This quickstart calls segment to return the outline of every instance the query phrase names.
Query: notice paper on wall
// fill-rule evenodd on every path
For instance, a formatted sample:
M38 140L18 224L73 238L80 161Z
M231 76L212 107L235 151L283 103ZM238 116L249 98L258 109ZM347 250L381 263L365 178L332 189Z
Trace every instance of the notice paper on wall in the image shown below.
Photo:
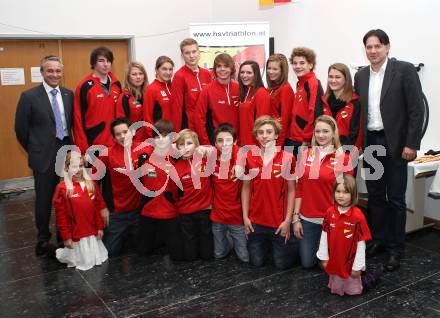
M5 86L18 85L25 85L25 81L24 68L0 68L1 85Z
M37 67L31 67L31 82L34 83L39 83L43 82L43 79L40 71L40 67L39 66Z

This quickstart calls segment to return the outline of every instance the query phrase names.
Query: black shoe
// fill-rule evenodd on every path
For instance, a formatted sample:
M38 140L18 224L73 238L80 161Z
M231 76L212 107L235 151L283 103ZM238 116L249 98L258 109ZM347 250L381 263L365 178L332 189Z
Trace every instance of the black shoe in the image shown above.
M50 246L49 242L45 241L40 241L36 244L35 251L36 256L41 256L46 255L49 250Z
M367 246L366 252L366 256L368 257L372 257L385 251L385 249L383 245L378 242L373 242Z
M379 265L375 267L377 268L372 268L368 269L362 274L361 279L364 292L365 291L372 289L378 284L379 284L381 280L381 278L382 274L383 276L384 268L382 264Z
M397 270L400 266L400 257L396 255L391 255L388 260L388 261L385 265L385 269L390 272Z
M46 241L42 241L38 242L35 248L36 257L37 256L47 256L54 257L56 248L54 245Z

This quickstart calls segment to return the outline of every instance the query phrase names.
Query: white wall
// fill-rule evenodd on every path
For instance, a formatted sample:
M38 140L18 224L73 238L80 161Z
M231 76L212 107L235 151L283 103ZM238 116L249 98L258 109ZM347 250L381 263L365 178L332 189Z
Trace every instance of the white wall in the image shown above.
M436 125L436 119L440 118L440 94L435 93L440 86L440 59L438 54L440 47L438 32L440 28L440 21L438 17L440 10L440 2L432 0L406 1L398 0L339 0L335 1L323 0L295 0L290 4L278 5L270 9L259 9L257 0L213 0L213 20L218 21L270 21L271 36L275 37L275 51L289 56L293 47L298 46L306 46L314 49L317 54L317 66L316 73L325 86L327 67L334 62L342 62L348 65L367 65L362 42L363 35L370 29L381 28L387 32L390 38L391 46L390 56L415 63L423 62L425 66L420 75L424 91L430 103L430 124L427 132L422 142L422 149L440 149L440 125ZM292 83L296 82L291 74Z

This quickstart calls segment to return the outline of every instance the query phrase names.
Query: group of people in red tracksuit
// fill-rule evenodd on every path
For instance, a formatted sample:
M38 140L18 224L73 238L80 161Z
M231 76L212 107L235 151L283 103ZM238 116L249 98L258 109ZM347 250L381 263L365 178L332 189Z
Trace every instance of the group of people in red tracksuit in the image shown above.
M164 246L172 261L225 258L234 250L238 260L261 267L270 255L276 268L285 269L300 261L305 269L316 266L319 258L330 275L329 287L336 293L361 293L360 274L365 268L365 241L371 238L364 216L355 205L357 194L350 154L342 150L341 145L361 147L362 130L359 99L353 91L350 73L346 65L338 63L329 66L327 88L325 94L314 72L316 56L313 50L303 47L294 48L289 60L298 79L295 92L288 81L288 59L282 54L272 54L265 65L267 87L263 82L260 69L265 67L254 61L244 61L236 70L236 62L228 53L220 53L215 58L212 72L198 66L200 55L198 44L194 39L185 39L179 44L184 64L173 76L174 63L169 57L161 56L156 60L154 81L149 85L146 71L142 63L130 62L127 67L123 87L110 70L114 55L107 47L96 48L91 55L92 73L79 83L75 92L73 134L78 151L70 151L64 167L64 179L57 188L54 197L57 221L65 248L59 250L60 260L75 267L75 256L67 260L65 250L80 247L88 253L102 253L102 248L94 243L85 250L81 227L91 227L84 222L92 222L96 231L85 231L85 236L96 235L98 240L102 239L110 257L120 255L126 245L134 244L140 255L151 255L158 246ZM99 183L90 181L90 174L104 176ZM350 250L349 264L341 261ZM100 257L96 263L100 263L107 257ZM82 214L91 214L88 218L78 216ZM92 170L83 169L90 164Z

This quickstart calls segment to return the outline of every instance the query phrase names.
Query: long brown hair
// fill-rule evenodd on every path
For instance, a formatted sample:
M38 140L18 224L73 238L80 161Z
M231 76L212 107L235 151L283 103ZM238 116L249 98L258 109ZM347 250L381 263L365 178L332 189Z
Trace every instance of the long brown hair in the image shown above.
M345 82L342 94L337 98L340 100L342 100L348 103L352 100L353 91L353 87L351 75L350 71L347 65L346 65L342 63L335 63L331 65L330 65L328 69L328 74L333 69L338 71L341 72L345 79ZM324 96L327 101L333 92L330 87L327 80L327 86L326 91Z
M250 98L254 96L255 92L261 87L265 87L264 86L261 75L260 70L259 64L256 62L251 60L247 60L240 65L239 72L238 80L240 89L240 101L243 102L246 96L248 88L243 83L240 75L242 67L246 65L250 65L253 71L254 75L253 88L249 95Z
M133 61L128 63L125 72L124 84L124 88L128 88L137 101L142 99L147 86L148 86L148 77L145 68L142 63L137 62ZM129 78L130 73L133 68L138 68L144 75L144 82L141 87L135 87L130 83Z
M288 61L285 55L277 53L275 53L269 57L266 63L266 80L268 88L269 89L278 86L282 87L281 86L288 81ZM267 72L268 68L270 62L278 62L281 70L281 75L279 79L275 81L270 80L270 79Z

